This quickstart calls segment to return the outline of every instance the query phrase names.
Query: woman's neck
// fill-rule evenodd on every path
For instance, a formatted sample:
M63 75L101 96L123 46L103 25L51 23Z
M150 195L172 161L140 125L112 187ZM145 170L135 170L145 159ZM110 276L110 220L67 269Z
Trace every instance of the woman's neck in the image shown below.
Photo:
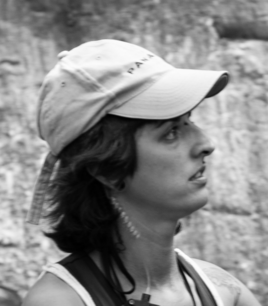
M119 229L122 241L124 245L124 249L119 255L125 267L135 281L135 291L130 294L126 294L126 298L140 301L143 293L150 294L151 298L150 303L158 305L191 305L191 299L187 291L183 280L178 268L176 255L174 249L174 234L176 226L176 221L174 224L157 222L157 228L150 224L143 225L133 221L133 223L141 236L137 239L129 229L126 223L120 218L119 223ZM127 279L125 275L121 272L116 264L114 269L123 291L126 292L132 289L132 285ZM99 254L95 252L91 256L95 262L104 273L100 259Z
M174 250L174 233L176 224L162 222L162 224L158 221L154 226L152 222L146 225L141 221L133 220L134 227L139 233L139 238L132 233L126 223L121 220L119 222L119 229L125 248L120 256L126 268L135 280L136 284L139 284L139 287L144 289L144 292L152 290L164 285L171 285L176 282L177 284L179 276L176 257Z

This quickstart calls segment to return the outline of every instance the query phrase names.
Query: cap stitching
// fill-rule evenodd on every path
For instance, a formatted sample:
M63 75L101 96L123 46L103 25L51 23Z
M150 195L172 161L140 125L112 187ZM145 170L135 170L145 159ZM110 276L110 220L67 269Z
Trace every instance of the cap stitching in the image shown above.
M61 68L66 71L68 72L77 78L77 77L84 82L86 81L90 81L97 89L103 92L109 96L109 97L117 99L116 98L116 94L109 90L103 86L92 76L83 69L82 70L79 66L75 65L69 61L65 58L61 60Z

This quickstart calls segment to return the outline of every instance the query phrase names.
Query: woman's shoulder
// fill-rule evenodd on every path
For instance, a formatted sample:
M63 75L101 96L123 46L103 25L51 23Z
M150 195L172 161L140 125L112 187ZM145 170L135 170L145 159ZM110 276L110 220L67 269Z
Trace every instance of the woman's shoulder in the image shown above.
M66 283L56 276L51 273L45 273L35 284L30 290L25 299L22 306L61 306L63 305L68 306L85 306L81 299L75 291Z
M260 306L259 302L256 299L251 292L245 285L232 275L228 272L216 265L208 262L197 259L193 259L194 261L202 270L214 285L224 302L224 305L249 306Z

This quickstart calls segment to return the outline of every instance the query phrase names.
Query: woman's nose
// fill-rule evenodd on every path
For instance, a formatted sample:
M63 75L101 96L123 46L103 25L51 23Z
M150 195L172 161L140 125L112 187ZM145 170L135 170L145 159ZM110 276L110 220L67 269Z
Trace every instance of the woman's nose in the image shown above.
M193 148L193 152L192 153L196 156L207 156L211 154L212 154L215 149L215 146L211 138L201 129L197 127L196 131L197 135L196 136L196 142Z

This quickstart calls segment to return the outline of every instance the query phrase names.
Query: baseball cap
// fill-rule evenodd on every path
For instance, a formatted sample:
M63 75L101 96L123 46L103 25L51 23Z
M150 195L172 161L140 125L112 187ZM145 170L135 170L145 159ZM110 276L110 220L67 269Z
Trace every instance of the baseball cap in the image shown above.
M39 136L48 143L50 151L46 159L36 185L32 205L27 217L27 221L34 224L38 223L41 216L43 203L45 199L46 189L59 153L69 144L79 136L90 129L105 116L109 114L130 118L161 120L177 117L191 110L206 98L216 95L227 85L229 76L227 71L220 71L185 69L178 69L171 65L155 54L139 46L121 41L105 39L85 43L69 51L63 51L58 56L58 63L46 76L40 91L37 114L37 125Z

